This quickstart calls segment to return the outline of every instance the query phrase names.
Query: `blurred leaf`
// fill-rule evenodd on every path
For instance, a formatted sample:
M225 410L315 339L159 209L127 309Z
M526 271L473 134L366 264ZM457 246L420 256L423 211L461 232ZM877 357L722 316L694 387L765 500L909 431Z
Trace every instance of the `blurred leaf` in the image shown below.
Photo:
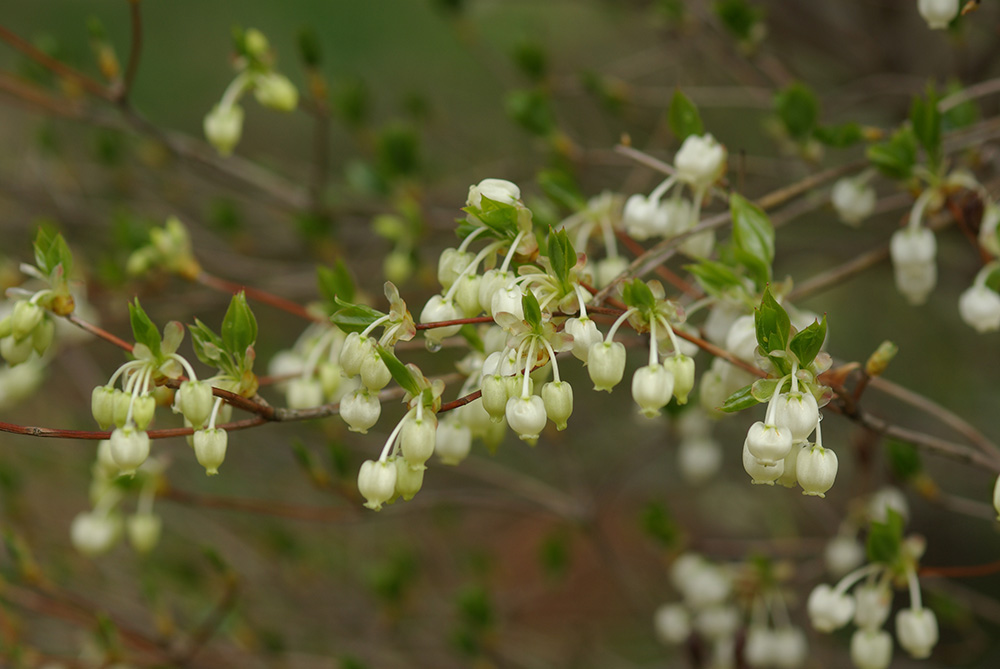
M866 544L867 555L869 561L892 566L899 558L903 534L903 519L896 510L886 507L887 521L883 523L872 521Z
M586 206L586 200L570 173L561 169L544 169L537 174L537 181L543 192L552 200L567 209L574 211L578 210Z
M542 319L540 307L537 299L531 290L525 290L522 296L522 309L524 313L524 321L528 323L534 331L540 330Z
M320 41L317 33L312 27L307 27L300 30L297 41L300 57L305 65L310 68L315 68L320 65L322 52L321 53Z
M555 121L548 98L542 91L533 89L517 90L508 93L505 102L505 107L508 117L528 132L540 136L547 136L555 129Z
M941 157L941 116L937 108L938 98L933 85L928 85L926 95L922 97L918 96L913 99L910 111L910 119L915 137L926 152L930 163L932 167L938 163Z
M317 265L317 279L319 292L323 299L332 304L336 303L337 298L349 303L354 301L355 293L355 287L354 282L345 264L341 259L337 259L331 267Z
M906 126L895 131L888 141L868 147L866 155L871 164L889 178L902 180L910 177L916 161L917 141L913 131L910 127Z
M651 501L645 505L640 515L640 526L645 534L665 548L673 548L677 546L680 536L680 529L676 522L665 505L656 501Z
M922 472L922 462L920 454L916 446L910 443L893 439L886 442L886 451L890 466L895 476L901 480L907 481L912 479Z
M347 126L355 129L368 124L370 118L371 108L370 94L367 85L363 79L356 77L350 77L342 80L335 86L332 97L333 107L336 113Z
M514 63L520 72L534 82L540 81L547 75L547 57L542 44L534 40L522 40L514 49L512 56Z
M816 127L813 134L817 140L826 145L836 148L845 148L853 145L863 140L863 132L861 126L857 123L853 122L841 123L843 124L820 126Z
M376 349L383 361L387 365L392 377L397 383L402 388L415 397L421 393L421 389L410 370L388 349L376 343Z
M763 12L746 0L719 0L713 4L713 8L725 28L739 40L749 40L753 37L752 33L755 25L761 20Z
M791 325L789 317L785 310L773 297L768 286L763 293L760 305L755 311L755 328L757 341L762 351L766 354L785 351L788 346Z
M810 137L818 122L819 114L819 103L811 88L800 82L795 82L777 93L774 100L775 109L789 135L797 141L802 141Z
M629 307L633 307L643 311L655 308L657 301L650 288L640 279L636 278L622 283L622 301Z
M377 162L380 173L388 179L412 175L417 171L420 163L419 152L419 139L415 130L407 124L393 123L384 127L379 134L376 143Z
M35 264L42 273L53 279L58 269L61 265L63 276L68 277L72 270L72 255L62 235L46 222L40 222L34 245Z
M576 264L577 258L576 252L565 229L556 230L550 230L547 246L548 257L554 274L565 292L572 290L569 279L571 271Z
M735 259L747 268L760 288L771 279L771 266L774 256L774 229L770 220L760 207L734 192L730 198L730 209L732 218L734 250Z
M705 131L697 106L678 88L674 93L668 111L668 120L670 128L677 139L682 142L690 135L702 135Z
M685 270L692 274L706 293L717 297L734 288L743 288L743 279L728 266L722 263L710 260L703 260L698 263L684 266Z
M557 529L547 534L543 539L539 548L539 560L543 570L549 577L558 579L566 576L570 565L570 552L571 536L565 531Z
M976 102L970 99L958 104L944 112L942 116L942 132L948 132L970 126L978 121L980 117L980 112ZM960 82L954 80L948 83L945 93L945 97L949 96L964 90Z
M363 331L375 321L385 315L365 305L352 304L335 296L335 303L343 307L331 315L331 321L346 333Z

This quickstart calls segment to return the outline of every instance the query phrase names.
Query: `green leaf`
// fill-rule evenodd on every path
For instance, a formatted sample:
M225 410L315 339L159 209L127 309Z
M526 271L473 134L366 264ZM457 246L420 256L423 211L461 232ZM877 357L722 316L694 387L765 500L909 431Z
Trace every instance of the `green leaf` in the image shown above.
M712 7L727 30L740 40L749 40L753 35L754 28L762 17L762 11L745 0L717 0Z
M317 277L319 290L324 300L330 303L335 303L338 297L348 302L352 302L355 294L355 285L346 266L339 258L331 268L323 266L317 266Z
M546 75L548 67L547 57L542 44L534 40L524 40L517 45L512 55L512 59L520 72L533 81L543 80Z
M248 349L254 345L257 335L257 322L247 302L245 292L241 291L232 297L231 301L223 320L221 328L221 339L226 350L232 354L235 359L242 360Z
M803 83L795 82L776 94L774 101L776 111L788 133L793 139L801 141L809 138L817 124L819 115L819 104L815 95L811 89Z
M331 316L331 321L345 332L361 332L385 314L365 305L352 304L336 297L335 302L343 307Z
M162 355L161 348L161 339L160 334L157 328L142 308L137 297L133 303L129 303L130 321L135 341L148 347L153 354L158 358Z
M910 443L896 440L889 440L886 445L889 464L896 477L905 481L912 479L922 472L922 462L920 454L916 446Z
M917 141L913 129L907 126L899 129L885 142L869 146L866 153L868 160L881 172L886 176L893 179L906 179L910 177L917 158Z
M843 124L820 126L815 128L813 134L816 139L825 145L837 148L845 148L853 145L863 140L863 134L861 126L857 123L853 122L848 122Z
M633 281L622 283L622 301L629 307L634 307L643 311L655 308L656 304L656 299L648 286L640 279L633 279Z
M536 331L540 328L542 319L540 306L537 299L531 290L526 290L522 296L522 306L524 314L524 320Z
M513 239L518 234L518 209L512 204L495 201L482 195L480 207L466 207L462 210L474 216L482 223L495 232L500 239Z
M760 402L753 395L753 383L738 390L728 397L720 409L724 412L728 413L732 413L740 411L756 405Z
M942 132L946 132L967 127L978 121L980 117L979 109L975 101L970 99L958 104L944 112L942 116ZM948 83L946 90L946 95L951 95L963 90L963 87L960 82L954 80Z
M62 235L48 225L40 225L34 243L34 253L36 266L47 276L52 277L61 265L63 276L68 276L72 268L72 255Z
M751 394L759 403L768 402L778 389L779 379L760 378L751 384Z
M548 96L541 90L537 89L517 90L508 93L505 102L505 106L508 117L528 132L540 136L545 136L551 133L555 127L555 121Z
M666 548L671 548L676 546L680 538L681 530L665 505L659 502L652 501L646 504L641 513L640 524L645 534Z
M566 231L562 229L557 231L550 231L548 238L548 256L554 273L564 291L568 292L571 288L569 279L571 270L577 263L576 253Z
M824 315L820 321L815 321L807 327L794 335L789 343L789 349L798 359L800 367L804 368L810 364L819 353L826 338L827 328L826 316Z
M418 396L421 392L421 388L411 372L390 350L376 343L376 349L388 368L392 377L397 383L401 387L413 396Z
M196 355L201 362L212 367L219 367L221 362L224 358L223 344L221 338L200 320L196 318L195 325L189 325L188 329L191 334L193 347Z
M678 140L682 142L690 135L702 135L704 131L704 126L697 107L680 89L676 89L671 101L668 112L668 122L671 130Z
M705 292L713 296L719 296L734 288L744 288L743 279L727 265L716 261L708 260L703 260L698 263L684 266L685 270L692 274Z
M760 305L755 311L755 327L757 342L766 355L775 351L783 352L787 349L790 332L790 320L786 311L773 297L768 286L764 291Z
M886 508L887 521L883 523L872 521L866 544L867 553L869 561L893 566L900 556L903 534L903 519L897 511L891 508Z
M915 97L912 102L910 112L910 121L912 125L914 134L919 142L926 152L930 163L936 166L941 156L941 131L942 119L937 107L938 97L932 85L928 85L926 97Z
M758 286L762 286L770 280L774 255L774 243L775 235L773 225L762 209L737 193L733 193L730 198L730 205L733 227L734 258L747 268Z

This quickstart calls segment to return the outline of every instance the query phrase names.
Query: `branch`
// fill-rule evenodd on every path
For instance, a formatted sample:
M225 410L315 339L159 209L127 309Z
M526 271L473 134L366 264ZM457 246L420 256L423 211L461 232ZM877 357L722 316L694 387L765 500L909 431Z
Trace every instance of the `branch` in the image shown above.
M115 102L115 96L105 87L95 80L43 52L2 25L0 25L0 41L6 42L10 46L21 53L59 76L77 83L85 90L95 96L110 102Z
M143 38L143 26L141 12L141 0L129 0L131 36L130 50L125 74L120 88L117 92L117 99L120 104L126 104L136 76L142 48Z

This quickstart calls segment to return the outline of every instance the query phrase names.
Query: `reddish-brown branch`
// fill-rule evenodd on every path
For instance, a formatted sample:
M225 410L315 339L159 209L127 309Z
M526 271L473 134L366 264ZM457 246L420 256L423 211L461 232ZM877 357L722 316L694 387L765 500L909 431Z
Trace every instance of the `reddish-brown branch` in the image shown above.
M670 284L682 292L696 299L703 295L700 291L675 273L661 264L654 269L655 273ZM645 253L645 249L636 241L623 231L619 230L614 230L618 239L633 255L637 257Z
M114 97L110 91L94 79L66 65L60 61L48 55L2 25L0 25L0 39L13 48L57 75L75 82L88 92L105 100L114 102Z
M66 319L78 327L124 350L130 354L133 350L133 345L125 341L105 330L80 318L73 314L69 314Z
M141 11L141 0L129 0L130 10L131 42L126 71L120 89L116 92L120 103L126 103L137 73L142 48L143 36L143 27Z
M1000 573L1000 560L993 562L977 565L938 567L921 567L918 574L922 577L962 578L986 576Z
M315 322L324 323L328 321L324 318L311 313L302 305L273 294L266 291L217 277L202 271L195 277L195 281L200 284L213 289L232 294L242 291L249 298L276 308L301 318Z
M491 323L494 321L493 316L481 316L475 317L425 323L414 324L418 331L432 329L447 327L457 325Z

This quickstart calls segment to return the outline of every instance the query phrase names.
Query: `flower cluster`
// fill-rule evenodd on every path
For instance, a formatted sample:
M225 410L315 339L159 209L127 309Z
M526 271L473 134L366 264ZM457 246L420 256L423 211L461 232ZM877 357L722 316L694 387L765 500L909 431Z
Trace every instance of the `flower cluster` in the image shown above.
M226 90L221 99L206 116L203 124L206 137L222 156L230 154L240 140L244 116L243 108L239 104L239 99L251 90L259 104L269 108L287 112L293 111L298 106L298 90L286 76L274 70L272 52L266 37L255 28L235 33L236 50L239 56L236 61L238 73Z

